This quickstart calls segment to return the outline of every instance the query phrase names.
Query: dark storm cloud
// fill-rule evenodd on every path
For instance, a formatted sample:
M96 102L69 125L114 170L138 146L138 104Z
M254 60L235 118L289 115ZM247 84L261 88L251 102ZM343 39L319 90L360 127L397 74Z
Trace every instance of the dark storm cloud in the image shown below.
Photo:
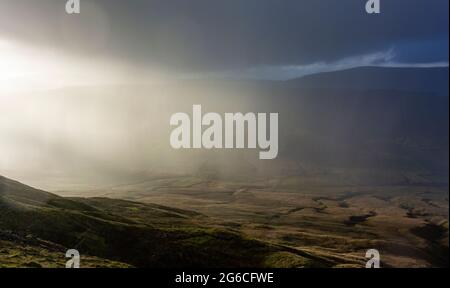
M0 34L45 45L66 49L72 52L99 54L144 65L191 69L228 69L260 66L303 65L318 62L330 62L358 55L368 54L392 49L395 53L393 61L420 62L437 62L448 61L448 0L381 0L382 10L381 15L367 15L364 9L366 0L235 0L218 1L206 0L157 0L153 1L129 0L81 0L81 15L64 15L65 0L26 1L22 0L0 0Z

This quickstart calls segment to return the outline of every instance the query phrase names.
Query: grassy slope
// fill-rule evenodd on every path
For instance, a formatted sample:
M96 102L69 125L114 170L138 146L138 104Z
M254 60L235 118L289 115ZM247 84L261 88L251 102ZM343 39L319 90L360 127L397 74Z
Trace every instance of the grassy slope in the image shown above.
M203 217L197 213L155 205L103 198L94 198L88 199L74 198L70 199L59 197L43 191L37 190L6 178L0 177L0 229L21 238L55 243L65 248L77 248L82 255L89 255L102 258L96 265L94 259L90 266L120 266L116 261L139 267L292 267L327 266L333 264L326 260L304 253L246 238L227 230L204 227L197 225L195 219ZM21 253L25 260L16 262L17 266L27 266L26 263L33 263L45 257L44 266L51 266L52 252L41 247L40 252L46 255L32 260L23 255L31 255L27 249L37 249L38 245L23 245L13 241L3 241L3 246L11 247L4 251L5 254ZM5 258L0 257L0 265L7 266L15 265Z
M56 249L37 245L36 244L32 245L24 243L18 243L14 241L8 241L0 240L0 268L14 268L18 267L31 268L61 268L65 267L65 264L68 259L64 257L66 253L60 249ZM91 256L81 256L81 265L85 268L126 268L133 267L127 264Z

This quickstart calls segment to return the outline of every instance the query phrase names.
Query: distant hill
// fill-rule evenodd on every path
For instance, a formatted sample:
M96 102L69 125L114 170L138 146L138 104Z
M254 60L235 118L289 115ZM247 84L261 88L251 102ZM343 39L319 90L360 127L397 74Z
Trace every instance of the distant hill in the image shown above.
M297 129L299 133L280 137L280 143L287 145L281 149L280 156L324 167L356 167L373 170L424 171L433 176L431 182L448 183L448 163L449 95L448 68L399 68L363 67L346 70L312 75L287 81L278 93L282 99L278 108L289 121L280 120L280 127L287 127L290 131Z
M78 249L88 260L88 266L119 267L133 266L138 267L287 267L332 266L333 262L298 250L269 244L259 241L245 238L236 232L204 226L196 224L203 216L198 213L156 205L103 198L63 198L22 184L0 176L0 242L4 248L0 254L0 266L17 267L55 266L48 264L54 256L56 263L64 263L58 255L63 256L66 249ZM22 261L12 262L5 255L15 254ZM43 258L45 263L39 263Z
M4 110L13 111L24 105L37 108L29 116L27 111L11 114L6 123L23 123L23 127L13 124L9 130L15 132L9 137L2 137L0 142L11 151L7 154L10 164L0 167L2 172L32 184L52 191L89 190L99 187L141 182L160 174L195 174L208 177L247 178L253 175L270 176L303 173L316 169L359 169L395 173L401 178L405 171L417 175L427 175L425 183L445 186L448 182L449 120L448 68L393 68L365 67L307 76L289 81L211 81L207 79L170 81L156 85L129 85L86 87L73 87L43 92L37 95L22 95L14 98L22 104ZM187 149L173 150L168 143L171 130L168 120L175 112L191 113L194 103L202 103L203 112L279 112L279 152L277 160L259 161L256 150L238 149ZM51 114L44 110L45 103L51 103L55 108ZM80 119L87 124L80 129ZM67 120L63 126L59 124L61 119ZM102 143L110 143L107 150ZM30 164L26 159L37 159Z
M295 85L302 88L342 89L349 90L355 89L362 90L383 90L406 91L419 93L424 92L434 93L438 95L448 96L449 90L449 67L435 68L403 68L381 67L362 67L332 72L315 74L287 81L291 85Z

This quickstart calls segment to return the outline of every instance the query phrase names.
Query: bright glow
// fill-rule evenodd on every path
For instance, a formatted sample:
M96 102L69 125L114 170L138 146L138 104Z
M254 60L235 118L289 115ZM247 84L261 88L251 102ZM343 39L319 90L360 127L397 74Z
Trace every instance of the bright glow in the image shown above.
M64 69L65 61L61 56L36 49L31 49L19 44L15 42L0 39L0 92L13 92L36 89L49 88L53 88L61 84L61 80L66 80L59 77L64 72L70 72Z
M108 85L121 83L128 83L137 81L135 75L141 75L140 81L142 81L142 73L137 73L128 67L96 57L83 59L71 56L68 56L57 50L32 47L19 42L11 41L0 38L0 96L5 94L5 92L30 92L38 90L45 90L56 89L71 86ZM148 83L148 74L146 74L146 82Z

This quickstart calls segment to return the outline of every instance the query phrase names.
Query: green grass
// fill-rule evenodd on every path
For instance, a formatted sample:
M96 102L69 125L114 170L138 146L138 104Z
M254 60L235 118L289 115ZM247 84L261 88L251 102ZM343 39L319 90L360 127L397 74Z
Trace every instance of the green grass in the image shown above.
M103 198L76 198L66 199L2 178L0 182L0 230L11 232L21 238L42 239L69 249L76 248L83 255L96 257L110 261L137 267L296 267L313 263L299 256L289 253L282 254L282 248L264 242L246 238L239 234L225 229L213 229L196 224L195 219L204 217L198 213L156 205ZM0 259L0 265L9 265L21 267L41 263L49 267L53 254L42 251L43 255L31 253L37 257L19 257L20 261L14 262L4 257ZM18 245L14 248L21 254L28 248ZM289 256L283 261L282 255ZM15 252L11 250L8 255Z
M0 268L13 268L17 267L30 268L64 268L67 260L64 251L52 250L37 246L15 243L8 241L0 241ZM127 264L91 256L82 256L80 260L80 266L83 268L129 268L133 266Z

